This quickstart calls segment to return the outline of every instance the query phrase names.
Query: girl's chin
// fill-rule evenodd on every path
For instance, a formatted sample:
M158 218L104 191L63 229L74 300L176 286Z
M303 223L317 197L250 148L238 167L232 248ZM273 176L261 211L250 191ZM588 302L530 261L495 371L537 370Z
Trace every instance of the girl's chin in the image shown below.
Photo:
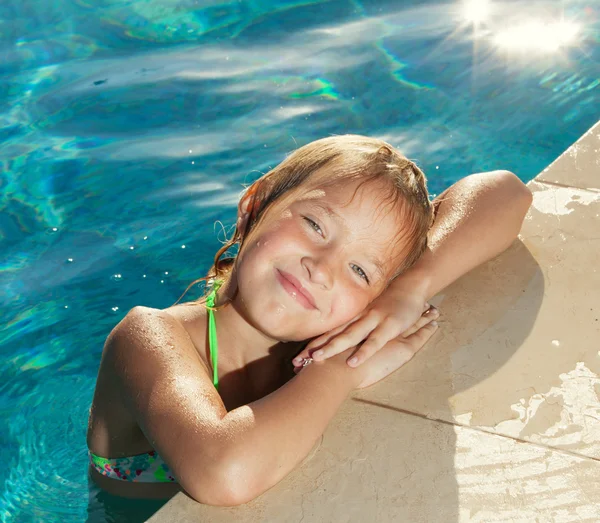
M258 321L257 326L264 335L276 341L283 343L302 343L319 335L296 330L291 332L289 328L290 324L286 319L282 318L282 323L274 324L270 322Z

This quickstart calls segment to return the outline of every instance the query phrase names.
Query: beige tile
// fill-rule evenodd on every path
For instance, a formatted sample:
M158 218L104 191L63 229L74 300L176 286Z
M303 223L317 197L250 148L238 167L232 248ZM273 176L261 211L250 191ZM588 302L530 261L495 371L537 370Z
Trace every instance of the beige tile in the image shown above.
M554 523L578 521L597 522L600 516L600 479L598 475L600 464L596 461L578 457L529 444L524 444L507 438L487 435L472 430L457 427L455 467L458 490L459 521L475 523L509 522L513 523L550 522Z
M432 301L440 306L442 327L432 342L407 366L379 385L361 393L362 397L384 401L413 412L563 449L600 459L600 219L600 193L533 183L534 202L522 229L522 239L500 256L462 278Z
M223 522L391 522L432 523L518 521L594 521L600 511L600 463L587 459L467 428L454 426L403 413L383 403L369 403L356 398L346 403L328 428L320 445L302 465L269 491L250 503L239 507L222 508L200 505L181 493L151 519L152 523L167 521L171 523L198 521Z
M538 181L552 182L580 188L591 188L600 189L600 122L598 122L570 148L537 177Z

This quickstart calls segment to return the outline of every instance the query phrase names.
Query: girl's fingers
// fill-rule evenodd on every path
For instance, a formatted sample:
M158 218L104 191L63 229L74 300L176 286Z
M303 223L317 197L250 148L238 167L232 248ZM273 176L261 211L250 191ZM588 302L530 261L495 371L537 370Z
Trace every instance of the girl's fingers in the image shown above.
M368 317L364 317L350 326L342 333L333 339L327 346L312 353L312 357L317 361L323 360L336 355L351 347L355 346L366 338L377 326L377 321Z
M431 337L438 329L438 322L432 319L428 319L427 322L412 334L405 338L402 342L405 344L410 346L413 352L416 352L422 348Z
M358 319L358 316L348 322L312 340L292 361L295 366L300 365L305 358L312 357L312 353L317 349L325 345L343 331L350 325Z
M427 309L417 321L417 322L404 332L401 335L402 337L407 338L423 326L439 317L439 310L432 306L428 309Z
M338 327L327 332L311 341L306 347L305 350L311 350L320 347L328 343L332 339L345 330L353 321L352 320Z
M377 325L377 321L371 316L364 316L359 320L350 325L346 330L334 338L326 345L315 351L311 351L311 357L316 361L320 361L336 355L351 347L356 345L365 339Z
M387 344L391 340L395 338L399 335L399 328L398 324L389 320L383 323L369 334L368 338L354 354L348 358L347 363L354 368L358 366Z
M340 326L325 333L311 341L306 347L307 350L312 350L327 344L341 332L344 332L349 325L351 325L360 319L363 315L358 315L353 318L349 321Z

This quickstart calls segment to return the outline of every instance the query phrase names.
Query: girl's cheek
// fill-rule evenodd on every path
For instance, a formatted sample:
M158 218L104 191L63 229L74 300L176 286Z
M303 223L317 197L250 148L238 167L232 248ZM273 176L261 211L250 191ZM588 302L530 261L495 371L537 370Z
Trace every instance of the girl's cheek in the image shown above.
M332 319L337 323L342 324L346 323L356 316L359 312L359 305L348 290L348 288L341 292L336 292L331 308Z

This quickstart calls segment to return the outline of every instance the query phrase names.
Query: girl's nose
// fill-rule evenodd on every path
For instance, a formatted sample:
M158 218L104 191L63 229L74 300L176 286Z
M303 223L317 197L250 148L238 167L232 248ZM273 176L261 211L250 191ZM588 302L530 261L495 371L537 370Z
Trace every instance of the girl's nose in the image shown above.
M318 257L308 257L303 258L302 262L308 273L309 278L311 282L321 285L327 289L331 288L333 277L332 270L325 255Z

